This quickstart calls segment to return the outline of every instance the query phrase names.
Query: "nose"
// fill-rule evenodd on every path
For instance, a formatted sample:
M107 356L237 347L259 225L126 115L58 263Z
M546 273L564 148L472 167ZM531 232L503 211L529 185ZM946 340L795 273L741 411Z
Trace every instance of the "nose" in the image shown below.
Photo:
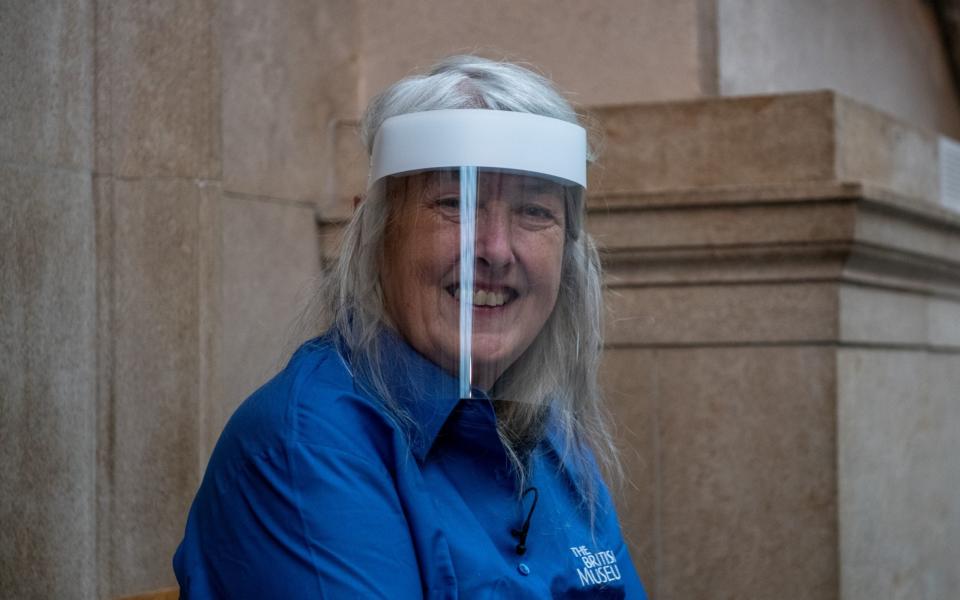
M480 208L477 213L476 238L476 257L477 263L494 270L502 270L514 262L515 258L513 244L511 237L511 214L508 206L502 201L493 201Z

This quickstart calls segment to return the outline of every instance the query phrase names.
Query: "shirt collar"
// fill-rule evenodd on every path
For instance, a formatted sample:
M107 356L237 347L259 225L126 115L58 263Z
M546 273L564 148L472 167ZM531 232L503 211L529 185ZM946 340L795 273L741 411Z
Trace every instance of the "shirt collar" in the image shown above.
M419 353L395 332L386 329L380 337L380 354L385 359L382 368L384 382L394 401L405 410L413 423L409 431L412 452L419 462L423 462L445 423L460 402L458 380L453 376ZM475 399L490 400L484 391L473 387L472 394Z

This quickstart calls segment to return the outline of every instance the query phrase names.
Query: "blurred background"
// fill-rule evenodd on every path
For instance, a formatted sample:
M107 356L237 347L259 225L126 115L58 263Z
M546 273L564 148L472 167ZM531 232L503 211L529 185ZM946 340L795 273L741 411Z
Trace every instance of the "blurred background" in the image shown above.
M354 131L365 102L389 83L448 54L468 52L529 62L548 74L588 116L602 152L590 175L590 228L602 247L607 273L607 349L602 373L629 478L616 495L636 565L653 599L947 599L960 597L960 150L958 0L392 0L0 0L0 598L114 598L175 585L170 562L212 446L231 411L278 368L304 332L293 323L365 182L366 159Z

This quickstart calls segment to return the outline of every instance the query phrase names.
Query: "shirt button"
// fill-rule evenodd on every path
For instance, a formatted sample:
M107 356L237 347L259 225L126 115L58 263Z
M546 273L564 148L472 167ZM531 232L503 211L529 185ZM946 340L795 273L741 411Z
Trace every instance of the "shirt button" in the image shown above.
M519 563L518 567L517 568L520 574L526 576L530 574L530 570L528 566L524 563Z

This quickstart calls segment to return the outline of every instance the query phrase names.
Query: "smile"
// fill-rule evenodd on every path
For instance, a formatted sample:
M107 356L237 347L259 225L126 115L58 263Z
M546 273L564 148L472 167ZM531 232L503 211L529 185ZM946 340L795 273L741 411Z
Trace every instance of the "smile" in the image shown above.
M513 289L506 288L500 291L494 290L474 290L472 300L472 305L480 307L499 307L512 301L517 297L517 293ZM456 285L447 287L447 291L457 300L460 301L461 291L459 286Z

